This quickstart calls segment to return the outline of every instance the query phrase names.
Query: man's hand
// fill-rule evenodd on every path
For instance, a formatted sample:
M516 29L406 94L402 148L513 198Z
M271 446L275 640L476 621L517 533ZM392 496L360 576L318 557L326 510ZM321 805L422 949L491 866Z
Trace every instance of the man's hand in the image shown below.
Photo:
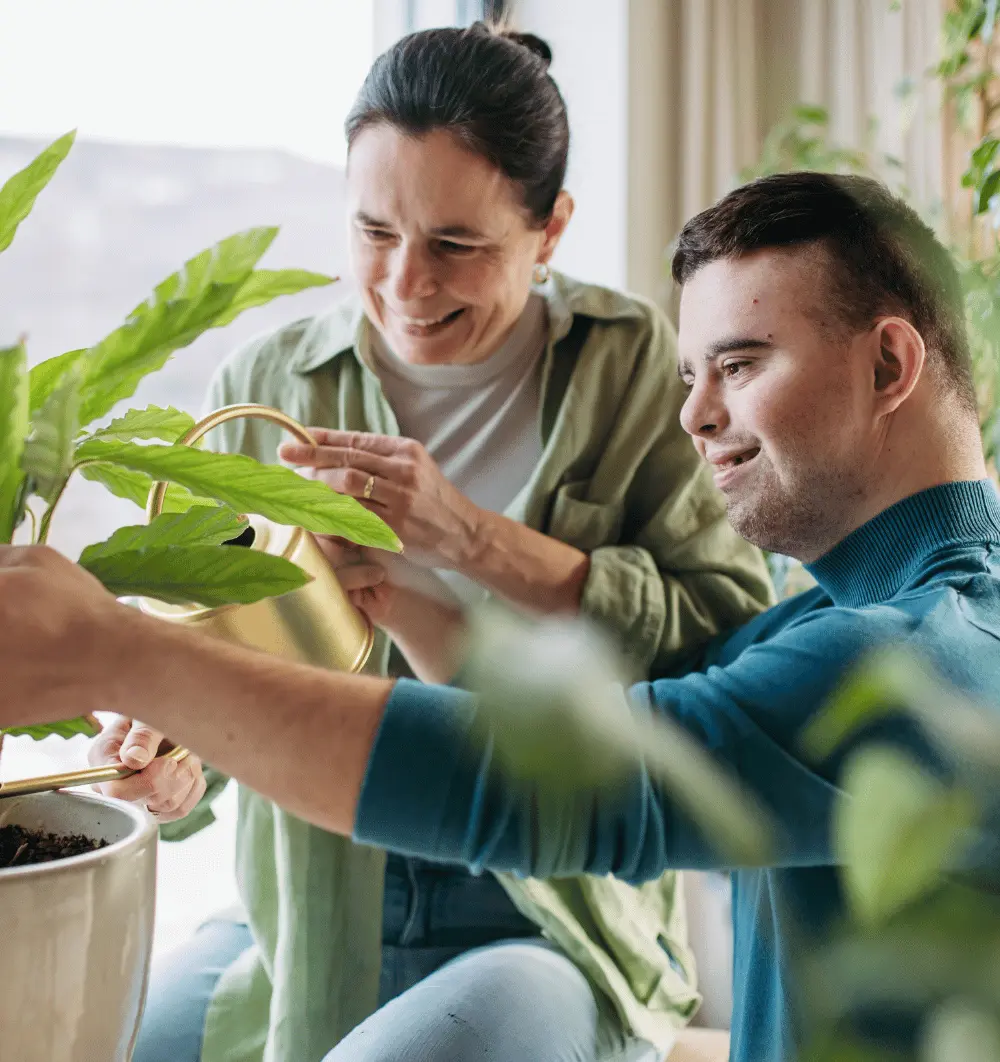
M0 727L47 723L111 708L108 701L127 685L129 610L117 602L92 575L46 546L0 546Z
M310 428L318 446L287 442L279 448L279 458L304 469L339 493L351 495L380 517L396 532L412 561L431 567L462 569L465 559L475 551L481 510L449 482L423 446L412 439L358 432Z
M158 753L171 747L160 734L144 724L126 717L119 716L93 740L88 756L89 762L95 766L120 763L140 772L120 781L94 787L106 796L142 805L161 822L170 822L183 818L192 811L205 793L206 787L200 758L191 753L179 762L169 759L155 759Z

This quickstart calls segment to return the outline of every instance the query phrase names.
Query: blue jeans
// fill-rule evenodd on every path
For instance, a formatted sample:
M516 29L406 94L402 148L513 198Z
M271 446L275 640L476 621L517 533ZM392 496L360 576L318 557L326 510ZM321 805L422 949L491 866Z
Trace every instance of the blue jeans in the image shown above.
M598 1001L585 978L568 958L540 937L534 924L520 915L493 876L474 877L461 870L390 856L387 865L379 1010L332 1049L325 1062L510 1062L608 1062L612 1059L652 1060L656 1056L617 1034L604 1001ZM201 928L190 943L153 965L148 1004L132 1062L198 1062L205 1016L214 988L225 967L253 942L247 926L214 920Z

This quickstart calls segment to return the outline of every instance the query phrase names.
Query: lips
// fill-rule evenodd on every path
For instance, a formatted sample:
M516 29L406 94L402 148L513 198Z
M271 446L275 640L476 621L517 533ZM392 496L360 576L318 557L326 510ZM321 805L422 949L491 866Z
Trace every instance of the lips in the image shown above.
M410 335L424 335L433 334L444 329L452 323L464 312L464 307L436 317L414 317L399 313L396 316L404 330Z
M760 452L760 447L753 447L738 451L733 451L727 454L716 455L708 459L717 472L723 472L746 464L753 460Z

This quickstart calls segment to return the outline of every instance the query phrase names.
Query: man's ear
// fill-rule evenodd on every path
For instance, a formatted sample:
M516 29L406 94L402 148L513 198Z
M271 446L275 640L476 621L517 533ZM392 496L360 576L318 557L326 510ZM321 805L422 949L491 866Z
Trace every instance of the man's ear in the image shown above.
M924 372L926 360L926 350L922 337L910 322L898 317L888 317L880 320L875 326L871 335L873 370L873 397L883 414L893 412L909 398Z
M541 252L538 258L538 263L547 263L551 258L573 214L575 206L573 197L564 189L559 192L550 218L544 229L544 240Z

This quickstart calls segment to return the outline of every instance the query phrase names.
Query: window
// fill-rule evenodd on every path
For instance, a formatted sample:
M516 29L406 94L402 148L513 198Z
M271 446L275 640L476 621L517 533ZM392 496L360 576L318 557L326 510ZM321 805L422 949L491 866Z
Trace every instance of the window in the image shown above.
M344 275L347 266L343 217L343 121L375 52L373 0L69 0L0 4L0 96L9 103L0 114L0 183L29 161L44 143L71 128L78 128L78 143L0 263L0 337L26 334L32 362L95 342L117 326L150 289L190 257L225 236L253 225L278 224L283 229L264 263ZM233 791L217 807L221 821L188 841L161 848L157 947L167 947L194 929L205 916L233 900ZM323 288L252 311L229 327L204 336L142 387L130 404L172 405L197 413L208 380L221 357L250 336L323 307L339 294ZM71 556L124 524L143 519L139 510L87 482L73 482L53 522L51 543ZM37 745L26 738L6 741L3 776L21 777L84 765L86 741L50 739ZM134 712L142 717L141 691L137 689Z

